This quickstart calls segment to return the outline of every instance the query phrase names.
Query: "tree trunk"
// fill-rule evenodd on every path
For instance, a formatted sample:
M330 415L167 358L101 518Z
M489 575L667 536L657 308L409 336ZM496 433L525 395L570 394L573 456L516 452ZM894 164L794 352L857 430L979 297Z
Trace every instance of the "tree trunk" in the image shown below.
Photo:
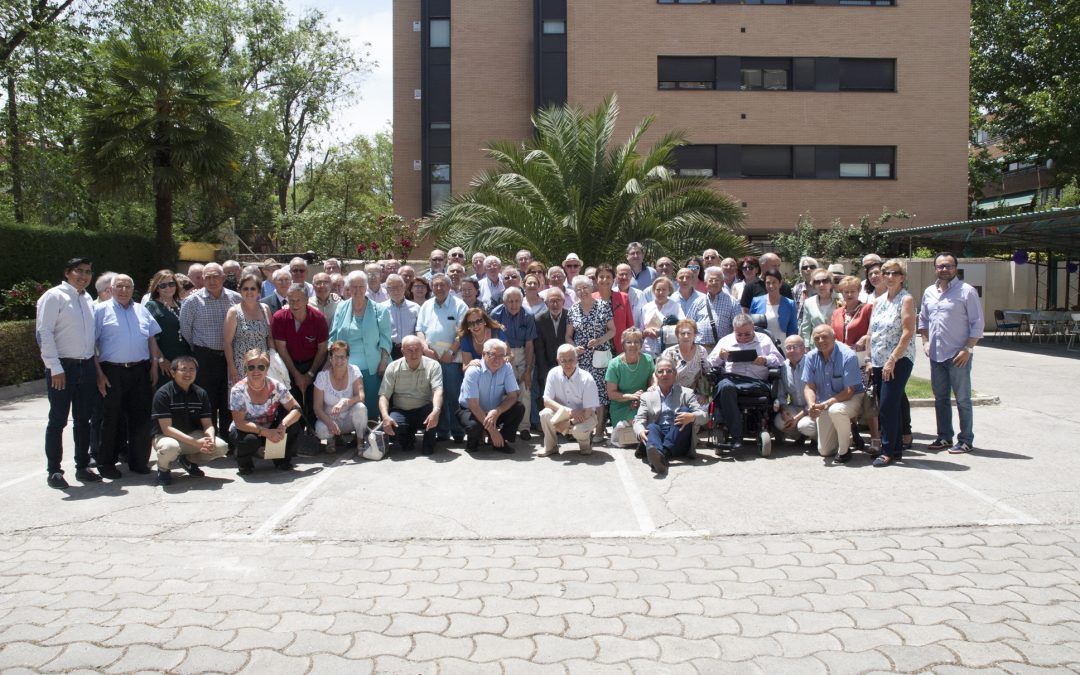
M171 186L159 180L155 176L153 188L154 194L156 245L159 264L162 269L167 269L173 266L175 259L175 253L173 237L173 191ZM157 151L154 162L157 169L171 166L171 155L168 150Z
M9 70L7 74L7 102L9 163L12 186L11 190L13 202L13 215L15 222L20 223L24 222L22 181L22 143L20 138L17 106L16 99L16 81L15 74Z

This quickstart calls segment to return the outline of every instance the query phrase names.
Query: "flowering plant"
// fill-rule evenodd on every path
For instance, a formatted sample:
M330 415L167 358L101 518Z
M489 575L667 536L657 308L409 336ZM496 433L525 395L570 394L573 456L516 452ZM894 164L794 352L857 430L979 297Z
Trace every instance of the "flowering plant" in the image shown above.
M417 227L416 221L409 223L401 216L393 215L380 215L367 221L357 235L361 241L355 247L357 258L368 259L384 258L406 260L415 246L415 234Z
M0 318L7 320L33 319L35 315L37 299L49 288L46 283L28 280L16 284L10 288L0 292Z

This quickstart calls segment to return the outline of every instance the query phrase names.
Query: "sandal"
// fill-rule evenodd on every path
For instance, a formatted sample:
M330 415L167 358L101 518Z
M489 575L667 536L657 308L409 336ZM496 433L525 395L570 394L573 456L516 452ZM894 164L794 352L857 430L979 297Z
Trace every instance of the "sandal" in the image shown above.
M887 455L881 454L874 460L873 465L875 467L885 467L890 465L898 459L894 457Z

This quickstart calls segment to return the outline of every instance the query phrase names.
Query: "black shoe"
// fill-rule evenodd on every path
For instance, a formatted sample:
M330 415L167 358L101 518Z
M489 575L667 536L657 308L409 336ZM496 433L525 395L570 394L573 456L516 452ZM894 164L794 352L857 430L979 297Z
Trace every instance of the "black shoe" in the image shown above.
M254 470L254 465L246 465L244 466L239 466L237 472L238 475L243 476L251 475Z
M507 442L501 447L493 447L494 451L504 454L511 454L515 453L515 448L511 443Z
M157 470L156 483L162 486L169 486L173 483L171 472L170 470Z
M181 456L178 461L180 465L190 476L201 477L205 476L203 470L184 456Z
M454 443L461 443L463 442L465 437L462 435L453 435L452 438Z
M852 453L849 451L842 454L838 454L833 457L833 464L846 464L850 459Z
M648 461L652 469L655 473L663 475L668 472L668 464L667 460L658 448L654 446L648 446L646 450Z
M428 456L432 455L436 449L432 446L423 446L421 450L422 454Z
M151 473L151 469L146 466L140 466L138 467L129 467L129 470L133 473L141 475L146 475Z
M101 477L110 479L111 480L116 480L121 478L122 476L121 472L114 466L100 466L98 471Z
M84 469L78 469L75 475L76 479L84 483L99 482L103 479L99 475L89 468Z
M531 436L529 430L519 430L518 435L521 439L526 441L530 440Z
M69 485L60 471L49 475L47 479L47 485L52 488L57 489L67 489Z
M282 471L292 471L295 467L292 462L288 459L282 459L280 460L275 460L275 464L276 468Z
M738 451L742 449L742 440L735 440L730 443L730 449L733 451Z
M465 451L469 453L476 453L479 449L479 442L467 441L465 444Z
M643 446L639 445L636 450L634 454L635 458L642 459L646 458L646 450Z

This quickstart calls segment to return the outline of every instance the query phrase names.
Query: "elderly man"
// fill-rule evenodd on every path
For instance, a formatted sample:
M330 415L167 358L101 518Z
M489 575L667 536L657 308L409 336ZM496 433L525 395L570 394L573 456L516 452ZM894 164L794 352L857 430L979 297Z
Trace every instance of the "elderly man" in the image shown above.
M239 293L223 288L224 275L221 267L215 263L208 263L203 270L205 287L186 296L180 312L180 333L192 348L193 354L198 362L197 384L207 392L215 417L215 429L228 429L232 419L228 406L229 391L228 370L223 349L224 321L228 309L241 301Z
M416 278L416 270L410 265L405 264L399 267L397 272L402 278L406 285L406 288L411 290L413 282Z
M638 242L632 242L627 245L626 252L626 259L631 271L632 278L631 285L636 289L644 293L650 289L653 281L657 275L657 270L649 266L644 263L644 248L642 244Z
M461 283L466 277L466 271L463 265L455 262L448 266L447 276L450 284L450 294L456 297L460 297L460 289Z
M597 424L595 411L600 405L596 383L591 375L578 367L578 356L576 348L570 344L561 344L558 349L557 355L558 367L547 372L543 396L544 407L539 414L544 442L544 450L539 456L544 457L559 454L557 434L570 435L577 441L580 454L590 454L592 450L592 434Z
M720 264L720 268L723 275L723 290L732 300L737 307L741 301L742 283L738 277L738 272L739 266L737 261L733 258L728 257L723 259Z
M340 296L332 291L333 286L330 274L323 272L319 272L313 278L313 285L315 290L315 294L308 302L309 306L318 310L326 317L328 322L331 321L336 312L336 309L341 300Z
M385 371L379 393L379 407L384 433L395 441L399 449L409 452L414 448L416 430L422 430L423 436L421 450L424 455L430 455L434 452L436 435L444 399L442 373L439 363L423 354L424 342L414 334L404 338L401 347L403 357L392 362Z
M485 263L488 256L482 252L477 251L471 256L471 263L473 272L470 276L479 282L485 275Z
M919 312L917 330L922 339L923 348L930 361L932 390L934 394L937 432L935 441L927 447L932 450L948 449L950 454L963 454L973 450L973 415L971 399L971 360L974 348L983 335L984 320L982 302L975 288L957 277L958 261L954 254L944 251L935 258L937 282L924 290ZM956 444L951 446L953 431L950 395L955 396L960 428Z
M650 389L642 395L633 423L634 432L645 447L645 456L653 471L664 476L668 470L669 460L674 457L692 455L693 435L697 428L705 424L708 417L693 390L676 383L676 366L669 358L659 358L655 365L656 387Z
M662 256L657 260L656 265L657 274L674 280L677 270L674 261L670 257Z
M306 296L309 298L314 295L314 290L312 285L307 282L308 268L307 260L301 257L295 257L290 261L288 269L290 273L292 282L304 285Z
M384 260L379 260L378 263L381 269L381 273L380 277L384 278L390 274L399 273L400 266L401 264L399 260L395 259L386 259Z
M223 283L224 287L230 290L237 291L238 289L239 280L243 273L243 269L239 262L235 260L230 259L221 264L225 278Z
M721 258L718 250L711 248L704 250L702 257L704 267L719 266L721 262Z
M463 376L460 354L455 350L456 332L467 310L465 304L461 299L450 294L450 280L446 275L436 274L431 281L433 295L421 307L416 318L416 333L426 341L425 355L439 362L442 370L442 380L445 392L443 409L437 432L438 440L448 440L452 437L458 443L464 438L465 431L458 418L458 402Z
M429 269L422 275L424 279L430 282L433 275L437 273L446 273L447 255L444 251L437 249L433 249L429 256Z
M643 325L643 310L644 306L648 301L645 296L644 292L636 288L632 284L633 278L633 271L629 264L622 263L616 266L615 271L616 290L626 294L630 302L632 314L635 326L641 328Z
M557 360L557 351L561 345L567 344L566 336L567 330L568 316L564 308L564 296L560 289L554 288L545 298L546 308L539 311L535 318L536 331L537 335L534 347L534 360L540 381L546 381L547 374L558 365Z
M282 268L274 271L271 276L271 280L274 290L272 293L260 299L261 303L269 308L271 315L283 308L287 307L288 303L287 296L288 290L292 284L292 276L290 271Z
M725 375L717 384L714 400L717 406L717 416L727 429L731 450L741 449L743 434L742 415L737 404L738 391L756 392L767 386L768 370L782 366L783 359L769 335L755 332L753 321L748 314L738 314L733 320L733 333L720 339L708 358L710 365L723 369ZM743 358L749 351L751 356Z
M194 285L196 290L201 290L204 286L204 274L205 266L200 263L192 263L189 267L187 275Z
M103 398L102 444L99 450L98 464L100 475L113 480L122 476L116 466L118 450L129 441L128 464L131 471L142 474L151 472L148 465L151 443L150 415L154 388L157 382L159 369L166 377L171 375L170 366L161 355L155 336L162 331L147 309L133 300L134 282L128 275L117 274L113 282L113 298L95 311L95 337L98 353L98 389Z
M76 257L67 261L64 268L65 281L47 291L38 299L36 307L36 338L40 348L40 355L45 367L49 410L45 436L45 450L47 461L47 484L57 490L69 487L63 476L63 431L68 422L69 410L74 421L73 429L76 478L83 482L96 482L101 478L90 468L91 418L99 403L94 361L95 349L95 324L93 303L86 289L92 279L92 262L85 257Z
M563 293L565 305L572 307L577 302L577 298L572 288L567 285L565 272L562 267L556 266L552 266L547 273L548 288L539 292L540 297L546 300L554 289L558 289Z
M384 305L390 314L391 322L391 338L392 344L391 359L399 359L403 356L402 345L405 337L415 334L418 314L420 309L418 304L406 298L406 290L405 283L401 276L397 274L388 275L385 285L390 297Z
M830 325L822 324L813 329L812 338L815 348L805 358L798 377L804 385L804 393L809 416L817 422L818 453L824 457L834 456L834 463L845 463L850 459L851 423L860 414L864 389L863 382L855 352L842 343L836 341L835 334Z
M386 303L389 299L389 295L382 282L384 278L384 267L378 263L373 262L365 265L364 270L368 280L367 298L376 303ZM385 272L386 276L391 273Z
M522 285L522 278L520 273L516 267L508 265L503 268L501 275L506 289L515 288L521 289Z
M100 305L112 298L112 283L116 273L111 271L107 271L98 276L94 284L97 295L96 304Z
M520 275L522 276L526 275L528 267L534 260L532 252L527 249L520 249L515 255L515 261Z
M532 394L532 385L535 359L534 342L537 338L537 332L535 320L531 312L523 310L523 294L519 287L510 287L503 293L503 303L491 312L491 318L504 326L505 331L512 358L511 362L521 393L518 400L524 405L524 414L518 431L523 440L529 440L530 411Z
M467 258L464 249L459 246L456 246L449 249L448 254L448 261L450 265L456 263L463 266L466 264Z
M694 308L706 295L696 289L697 281L697 277L696 273L688 268L681 268L676 274L676 279L678 286L677 292L672 299L680 306L685 316L692 319L695 316L693 312Z
M157 432L153 439L153 447L157 454L157 483L166 486L172 484L171 463L176 460L192 476L205 476L199 465L227 455L228 444L218 436L213 424L213 416L208 396L203 389L194 384L197 372L197 362L193 357L185 355L172 360L172 380L157 390L153 398L151 417L157 424Z
M339 296L342 300L351 299L351 294L345 282L345 277L339 273L331 274L331 289L333 293Z
M799 377L806 351L804 343L799 335L790 335L783 344L786 360L781 369L776 402L779 412L775 415L774 424L781 441L788 439L795 441L796 445L801 445L804 440L817 438L817 424L810 416L805 394L804 384Z
M762 279L766 271L773 270L780 272L782 261L778 255L770 252L762 255L759 260L762 275L753 283L744 284L743 292L740 301L741 306L748 312L754 297L767 294ZM786 281L782 283L780 291L781 295L790 299L794 299L790 285Z
M479 298L486 307L494 307L501 303L505 286L501 276L502 266L501 261L496 255L486 257L484 262L485 276L479 280L480 291Z
M272 258L267 257L260 265L260 269L263 279L261 284L260 297L264 298L274 294L275 288L272 280L274 272L282 267L281 263ZM291 284L291 275L289 278Z
M524 415L524 407L518 400L519 388L511 366L506 361L508 350L506 343L501 340L492 338L483 345L483 362L481 366L467 368L459 397L459 418L466 434L466 452L477 452L485 431L495 451L511 455L515 450L512 444L518 427Z
M561 266L565 274L564 290L572 289L574 279L582 270L583 263L580 257L575 253L572 252L567 254Z
M696 341L711 351L718 341L732 332L732 321L739 312L736 304L723 288L724 280L721 268L713 266L705 269L706 292L701 294L698 300L686 316L696 322L698 327Z
M289 306L273 313L270 328L276 349L290 374L292 382L291 392L294 399L300 403L306 424L313 424L315 419L313 406L314 380L326 361L329 335L328 320L322 312L309 306L304 287L295 282L288 291Z
M342 273L341 262L336 258L328 258L323 263L323 272L329 275L340 274Z

